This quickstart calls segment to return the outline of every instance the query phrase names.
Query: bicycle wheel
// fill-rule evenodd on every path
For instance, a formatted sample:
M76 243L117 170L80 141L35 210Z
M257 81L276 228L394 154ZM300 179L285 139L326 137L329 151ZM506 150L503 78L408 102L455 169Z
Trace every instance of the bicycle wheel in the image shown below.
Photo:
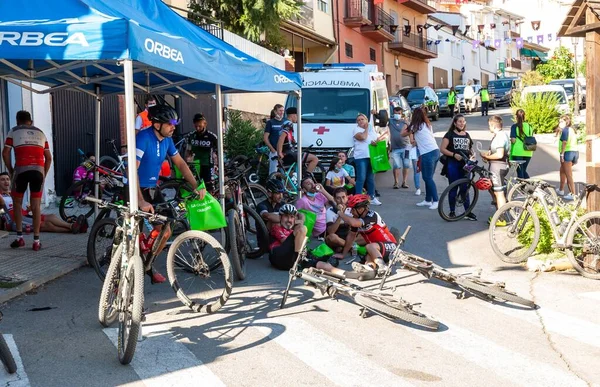
M394 319L398 319L431 329L439 329L439 322L430 318L424 314L414 311L408 303L403 304L403 303L390 297L376 296L366 293L358 293L353 296L356 303L382 316Z
M90 180L81 180L70 186L66 193L61 199L59 206L59 213L62 220L66 221L72 217L76 218L80 215L84 215L88 219L94 212L94 207L93 203L85 201L86 196L94 196L94 182Z
M103 281L106 275L106 271L110 264L113 246L113 244L118 244L119 240L113 242L117 228L117 221L112 218L105 218L95 223L92 228L89 235L87 245L87 258L88 262L94 269L101 280Z
M585 277L592 279L600 279L600 212L591 212L579 218L571 228L566 239L566 252L569 259L575 270Z
M192 188L186 181L182 180L177 180L173 179L162 183L159 188L166 202L176 199L181 198L193 192Z
M168 251L167 260L167 272L170 284L181 302L195 312L205 312L211 314L217 311L226 303L232 292L233 280L233 273L230 261L224 249L219 242L208 234L200 231L188 231L177 237Z
M485 284L473 279L465 278L458 276L455 281L458 286L476 294L491 299L497 299L518 304L532 308L536 306L533 301L520 297L513 293L507 291L499 286L495 286L492 284Z
M118 344L118 357L120 362L125 365L130 363L133 358L135 351L141 326L144 297L144 268L143 263L140 257L136 255L129 258L129 264L127 270L127 283L124 290L119 289L119 294L123 295L121 302L121 309L119 313ZM122 280L120 286L124 285Z
M532 207L524 208L524 203L512 201L499 208L493 216L490 223L489 234L489 239L493 250L498 257L505 262L510 263L519 263L524 261L532 255L536 248L540 237L540 222L536 213Z
M245 257L243 249L244 243L239 242L244 239L244 236L240 236L241 232L240 221L239 216L236 210L232 209L227 214L227 234L229 250L229 256L237 279L241 280L245 279L246 273Z
M121 243L116 249L106 274L103 284L99 302L98 317L100 324L105 327L110 326L116 319L118 315L118 288L120 280L121 261L123 246Z
M268 250L269 240L269 236L267 228L263 220L257 212L246 205L243 205L244 211L246 216L245 220L246 238L246 257L250 259L255 259L264 255Z
M449 222L461 220L473 210L478 200L479 190L474 185L470 178L462 178L451 183L442 193L439 200L438 213L443 219ZM451 211L449 194L455 189L455 216L450 216ZM466 190L462 190L464 185L466 185ZM469 204L465 210L465 203Z
M116 169L119 164L119 162L114 158L110 156L106 155L101 157L100 156L99 165L101 165L101 166L111 170L115 170L116 172Z
M17 370L17 366L13 356L2 334L0 332L0 359L3 363L6 369L9 374L14 374Z
M245 204L246 204L255 211L258 205L258 204L268 199L268 195L266 189L262 186L258 184L249 183L247 187L244 191L243 199Z

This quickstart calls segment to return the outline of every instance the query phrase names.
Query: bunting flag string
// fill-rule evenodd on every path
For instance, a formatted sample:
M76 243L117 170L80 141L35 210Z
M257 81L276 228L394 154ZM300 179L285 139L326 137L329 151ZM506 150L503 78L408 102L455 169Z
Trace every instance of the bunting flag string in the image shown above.
M524 47L525 42L542 45L546 38L548 42L553 41L557 41L560 39L556 33L548 33L546 34L541 34L533 36L501 39L482 38L480 39L457 38L453 39L449 38L443 39L432 39L432 37L427 37L427 45L440 44L443 42L456 43L471 43L473 49L477 49L479 47L492 47L495 49L500 49L504 45L516 44L516 48L520 49ZM410 26L405 26L405 34L410 32Z

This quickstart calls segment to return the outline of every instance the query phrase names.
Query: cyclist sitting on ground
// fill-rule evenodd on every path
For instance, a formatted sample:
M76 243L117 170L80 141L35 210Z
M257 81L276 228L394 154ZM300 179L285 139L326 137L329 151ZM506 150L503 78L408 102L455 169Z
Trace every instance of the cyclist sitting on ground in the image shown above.
M357 262L353 262L352 268L357 272L374 271L380 273L384 272L387 268L385 261L389 261L389 255L396 249L397 245L396 240L381 217L378 213L369 209L370 201L369 195L359 194L349 197L346 207L351 209L351 215L346 214L344 206L338 206L338 214L350 227L350 232L348 236L343 250L341 254L335 254L334 257L342 260L351 249L357 235L361 235L365 239L367 253L366 260L366 264L362 265Z
M217 151L218 142L217 138L214 134L207 130L207 122L205 117L201 114L196 114L193 119L193 123L195 128L195 132L187 138L187 152L186 159L192 155L194 160L198 162L200 167L199 175L204 181L209 191L212 191L212 173L215 162L214 156Z
M338 214L339 209L349 215L351 210L347 208L348 196L346 189L342 187L335 189L333 194L336 205L328 208L326 214L327 229L326 244L337 252L341 252L346 243L350 228ZM359 234L354 241L360 245L364 245L364 240Z
M312 236L321 237L326 230L326 207L329 202L334 202L333 197L323 188L321 184L317 184L311 176L306 176L301 182L301 186L304 194L301 198L297 200L296 205L299 209L304 209L312 212L316 214L316 219L313 230Z
M493 199L495 199L496 207L499 208L505 204L506 200L504 191L506 188L506 176L508 172L508 160L511 143L507 132L503 131L503 119L498 115L494 115L489 118L488 123L490 132L495 134L491 141L489 151L481 151L481 157L489 162L489 169L491 176L491 181L493 189ZM482 185L486 182L481 182L482 187L477 189L486 188ZM503 220L498 222L504 222Z
M329 193L333 195L333 193L337 188L352 187L355 185L355 181L342 166L342 161L338 157L334 157L331 162L328 170L326 175L326 179L325 188Z
M257 205L257 211L267 226L268 230L271 230L273 226L280 223L279 210L284 203L282 202L283 196L283 192L285 192L285 188L282 181L278 179L272 178L267 181L266 187L268 199L262 202Z
M149 129L140 131L136 136L136 153L139 187L138 193L139 207L142 211L154 212L153 204L165 203L164 198L157 185L162 164L168 154L172 161L181 172L186 181L193 187L198 187L197 182L185 161L177 151L171 138L176 126L180 122L174 109L167 106L155 106L149 108L149 116L153 124ZM165 246L167 241L171 234L171 230L167 229L162 239L154 242L159 244L154 255L158 256ZM151 277L153 283L161 283L165 281L165 277L151 269L148 273ZM202 187L194 190L200 199L204 198L206 191L201 180ZM162 226L155 226L154 230L160 230Z
M294 131L293 124L297 124L297 109L294 107L289 107L286 111L288 120L284 121L277 144L277 155L282 161L284 165L290 165L297 161L296 141L294 137ZM307 163L307 172L313 172L318 164L318 158L313 154L308 153L306 156L305 162Z
M298 211L294 205L290 204L283 204L279 210L279 214L280 220L279 224L274 225L270 232L271 240L269 259L272 265L276 268L282 270L288 270L292 268L297 258L303 243L306 237L307 230L304 224L304 215ZM319 261L313 258L309 258L305 261L300 262L301 269L305 268L312 267L350 278L363 279L371 279L364 276L363 273L353 272L348 272L336 268L332 265L326 262Z

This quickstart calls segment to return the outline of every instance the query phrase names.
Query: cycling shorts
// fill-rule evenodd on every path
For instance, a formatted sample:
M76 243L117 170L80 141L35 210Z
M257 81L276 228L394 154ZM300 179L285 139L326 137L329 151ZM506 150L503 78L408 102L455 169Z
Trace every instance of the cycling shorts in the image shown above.
M16 198L23 198L24 194L29 186L31 198L42 198L42 189L44 181L44 174L37 170L27 170L22 172L17 173L14 177L12 191L12 196Z
M297 258L297 254L295 251L295 237L293 233L286 238L282 244L272 249L269 255L269 260L274 267L280 270L290 270L293 266ZM300 262L300 270L310 267L316 267L318 260L311 258Z
M382 256L382 257L386 263L389 262L389 257L392 252L397 248L397 244L396 243L386 242L374 242L379 246L379 250Z
M498 192L503 191L506 187L506 176L508 172L508 168L506 163L500 162L489 162L489 170L494 192Z

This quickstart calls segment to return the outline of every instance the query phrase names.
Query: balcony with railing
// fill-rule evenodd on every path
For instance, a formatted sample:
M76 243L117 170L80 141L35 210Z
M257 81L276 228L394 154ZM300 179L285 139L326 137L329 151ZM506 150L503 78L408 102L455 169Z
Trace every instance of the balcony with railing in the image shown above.
M371 39L377 42L391 42L394 38L394 34L397 28L391 15L384 11L382 7L377 5L372 8L373 11L370 25L365 25L361 26L361 33Z
M371 24L371 6L368 0L345 0L346 7L344 20L344 24L349 27L359 27L366 24Z
M311 4L304 3L300 8L300 12L298 16L293 17L289 19L290 21L311 29L314 29L314 10Z
M432 59L437 58L437 45L435 45L434 41L430 40L430 44L427 44L427 38L421 35L415 34L408 34L401 33L398 40L393 41L387 44L389 49L398 53L409 55L421 59Z
M220 39L223 40L223 34L224 26L222 21L216 20L201 14L192 11L167 4L168 7L181 13L187 13L186 19Z
M409 1L401 2L401 4L422 14L431 14L436 12L435 3L429 0L407 0Z

